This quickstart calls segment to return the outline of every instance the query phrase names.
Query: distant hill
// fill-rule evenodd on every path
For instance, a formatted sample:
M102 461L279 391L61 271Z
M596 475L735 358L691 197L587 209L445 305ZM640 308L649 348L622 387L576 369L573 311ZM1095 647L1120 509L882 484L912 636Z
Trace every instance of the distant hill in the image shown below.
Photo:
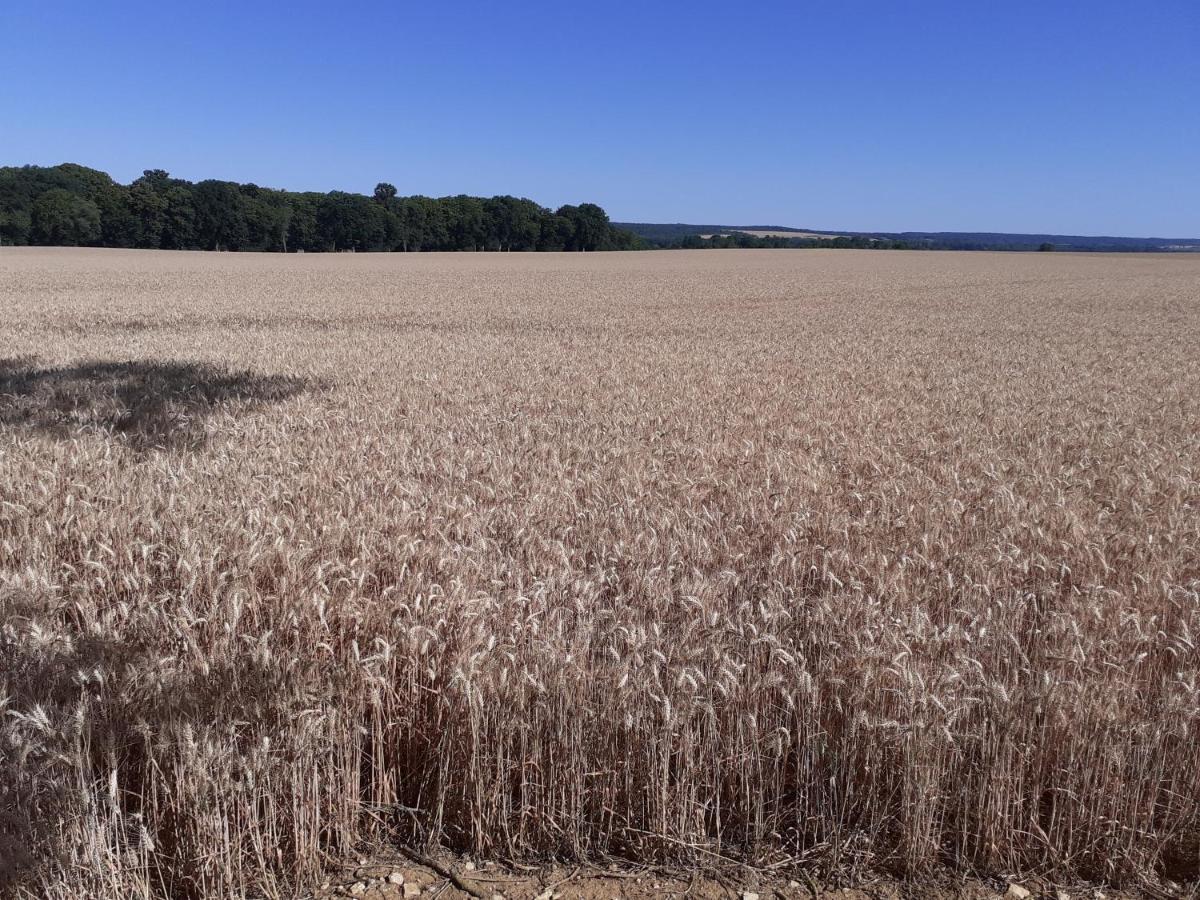
M1051 248L1062 251L1125 252L1200 252L1200 238L1148 238L1043 234L1022 234L991 232L863 232L767 225L715 225L672 223L613 223L616 227L631 231L650 243L659 246L681 245L687 238L715 235L772 235L785 240L793 234L796 246L820 246L822 242L841 237L859 246L868 241L921 249L1026 251Z

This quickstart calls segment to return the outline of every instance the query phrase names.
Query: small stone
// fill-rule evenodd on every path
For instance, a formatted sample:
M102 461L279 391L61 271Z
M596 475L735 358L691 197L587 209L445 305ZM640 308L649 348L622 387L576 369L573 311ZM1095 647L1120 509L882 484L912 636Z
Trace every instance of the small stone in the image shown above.
M1065 890L1059 889L1055 891L1055 900L1071 900L1070 896Z
M748 891L743 891L741 895L741 900L760 900L759 894L754 892Z
M1009 885L1004 897L1013 900L1027 900L1032 896L1030 891L1018 884L1013 883Z
M404 875L398 871L392 871L387 877L388 883L395 885L400 885L405 882Z
M476 866L473 861L467 861L464 866L466 871L476 871Z
M801 888L800 882L793 880L788 881L788 887L793 890Z
M421 888L417 885L410 882L405 882L403 888L403 896L406 898L411 898L420 896L421 892Z
M367 889L367 885L360 881L361 882L355 882L349 889L349 893L354 896L359 896L365 893Z

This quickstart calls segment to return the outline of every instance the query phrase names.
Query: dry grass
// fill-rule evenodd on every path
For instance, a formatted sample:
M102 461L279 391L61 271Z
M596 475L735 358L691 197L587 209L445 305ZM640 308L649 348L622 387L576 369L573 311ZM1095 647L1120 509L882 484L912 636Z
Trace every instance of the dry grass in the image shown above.
M268 256L3 249L0 253L0 649L0 854L24 892L63 897L286 895L356 848L387 839L441 844L483 855L782 861L846 870L1034 872L1122 881L1195 878L1200 860L1200 440L1200 259L1171 257L734 251L588 255Z

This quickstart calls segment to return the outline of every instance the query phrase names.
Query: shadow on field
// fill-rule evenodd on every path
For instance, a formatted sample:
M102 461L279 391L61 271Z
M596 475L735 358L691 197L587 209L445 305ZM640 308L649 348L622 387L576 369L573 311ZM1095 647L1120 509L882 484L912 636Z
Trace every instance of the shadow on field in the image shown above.
M199 900L202 875L194 839L179 823L187 823L197 795L169 790L180 774L189 775L187 750L201 734L214 741L231 733L222 723L234 723L252 749L264 735L284 735L291 686L315 663L298 660L294 666L266 665L250 654L211 661L202 672L185 670L153 615L130 623L121 634L98 635L89 627L94 617L46 587L0 568L0 743L9 753L0 767L0 896L43 896L44 879L53 880L61 869L116 853L127 865L153 870L147 881L162 884L164 896ZM228 799L238 786L221 785L221 796ZM102 884L104 871L84 873Z
M68 849L59 825L78 810L72 807L71 774L80 772L79 765L92 762L77 756L78 742L67 725L75 711L84 709L99 698L102 685L98 680L103 669L118 670L139 654L129 648L100 639L40 641L30 638L29 620L15 614L13 597L0 597L6 628L0 638L0 660L11 695L6 698L6 716L0 727L6 744L19 749L0 771L0 896L8 896L24 883L29 897L38 895L36 878L67 858Z
M0 429L28 429L66 439L82 432L98 431L118 436L140 452L156 448L179 450L196 449L205 443L205 419L222 408L245 412L267 403L280 402L308 388L306 379L231 371L204 363L165 362L93 362L58 368L41 368L32 357L0 360Z

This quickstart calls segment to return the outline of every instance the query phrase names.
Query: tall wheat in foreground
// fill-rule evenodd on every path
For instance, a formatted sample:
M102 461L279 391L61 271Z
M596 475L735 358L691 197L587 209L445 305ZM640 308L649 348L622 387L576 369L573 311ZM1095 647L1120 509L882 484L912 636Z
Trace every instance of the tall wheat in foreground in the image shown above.
M0 862L14 893L66 897L288 896L319 878L324 867L381 841L445 846L481 856L711 863L719 858L831 871L1042 873L1123 883L1197 879L1200 852L1200 258L807 251L549 255L268 256L3 249L0 256Z

